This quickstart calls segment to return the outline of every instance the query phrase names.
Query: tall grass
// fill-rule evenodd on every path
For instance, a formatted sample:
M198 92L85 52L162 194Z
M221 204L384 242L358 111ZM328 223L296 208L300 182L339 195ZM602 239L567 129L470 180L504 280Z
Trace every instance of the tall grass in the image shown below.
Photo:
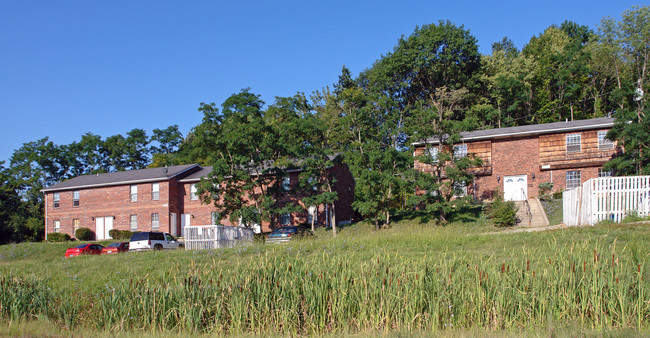
M216 252L178 253L176 257L193 257L188 261L173 263L157 276L141 275L83 294L67 290L50 291L43 280L5 276L0 279L0 313L3 318L12 319L44 316L69 328L82 327L96 330L228 334L310 334L368 332L437 332L442 330L484 328L496 330L538 327L573 322L588 328L630 328L648 330L650 323L650 305L646 267L647 251L602 240L571 241L570 245L559 244L554 236L535 248L523 246L518 253L506 259L450 248L431 251L419 250L420 255L406 254L389 245L382 244L381 237L359 235L362 240L343 243L340 239L298 243L285 247L253 247ZM214 257L221 253L245 257L227 265ZM416 246L425 243L410 240L412 234L400 239ZM358 247L365 243L370 245L369 250Z

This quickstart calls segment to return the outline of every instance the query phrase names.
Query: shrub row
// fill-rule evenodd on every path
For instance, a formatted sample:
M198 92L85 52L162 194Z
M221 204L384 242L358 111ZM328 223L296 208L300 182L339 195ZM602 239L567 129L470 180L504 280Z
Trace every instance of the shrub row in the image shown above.
M135 232L130 231L126 230L113 229L109 231L109 235L114 239L125 239L127 240L131 238L131 237Z

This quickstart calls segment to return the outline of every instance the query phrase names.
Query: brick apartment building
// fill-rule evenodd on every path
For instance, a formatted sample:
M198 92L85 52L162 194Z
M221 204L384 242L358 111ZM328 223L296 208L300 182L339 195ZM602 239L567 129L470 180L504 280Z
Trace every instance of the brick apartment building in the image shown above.
M604 138L607 132L614 124L614 118L597 118L593 119L484 130L461 133L461 143L456 145L454 153L458 156L473 154L482 159L483 167L471 169L475 176L474 182L467 187L467 193L481 199L491 199L498 188L507 200L521 200L538 196L540 183L553 182L553 191L558 191L579 186L587 180L595 177L610 176L611 172L604 171L601 166L615 155L618 150L615 143ZM414 143L415 155L422 155L426 150L425 143ZM424 172L431 172L431 166L416 161L415 168ZM439 143L435 138L426 141L435 154Z
M202 204L197 195L195 185L203 177L210 173L211 167L202 168L198 163L160 168L154 168L102 174L79 176L44 189L45 199L45 234L57 232L66 233L72 236L79 227L86 227L94 231L98 240L110 238L109 233L111 229L138 231L163 231L178 236L183 236L185 226L215 224L214 215L217 209L212 205ZM353 212L351 204L354 196L354 181L346 165L337 165L330 169L337 179L335 186L339 198L335 205L335 215L337 223L350 222ZM319 225L329 224L332 214L327 208L321 206L317 211L280 215L280 225L294 225L308 222L312 217L316 217L315 223ZM296 187L300 169L290 170L286 184ZM286 197L283 202L300 202L301 195L294 193ZM270 223L264 223L259 226L254 226L254 230L264 232L270 231ZM233 225L226 219L220 222L225 225Z

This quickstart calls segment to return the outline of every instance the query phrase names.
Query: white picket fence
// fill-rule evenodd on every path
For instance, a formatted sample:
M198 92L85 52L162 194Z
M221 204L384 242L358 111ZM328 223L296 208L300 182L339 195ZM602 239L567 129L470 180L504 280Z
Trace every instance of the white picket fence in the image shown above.
M185 226L185 249L189 250L227 248L237 246L235 245L249 244L253 242L254 234L252 229L234 226L212 225L206 225L202 226Z
M563 192L563 222L567 225L593 225L607 219L619 222L628 214L634 213L640 216L648 216L650 212L650 176L632 176L628 177L607 177L590 179L580 187Z

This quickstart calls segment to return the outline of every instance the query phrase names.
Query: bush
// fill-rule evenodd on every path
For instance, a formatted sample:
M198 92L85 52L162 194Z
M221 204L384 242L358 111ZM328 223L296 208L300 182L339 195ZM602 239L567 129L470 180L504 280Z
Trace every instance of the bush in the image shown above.
M71 239L70 235L69 235L65 233L51 233L47 234L47 241L52 242L63 242L70 241Z
M84 227L81 227L75 231L75 236L78 240L83 241L87 241L92 240L96 237L95 236L94 232L88 228Z
M539 189L539 196L540 200L550 200L552 196L551 192L552 192L553 187L553 183L551 182L543 182L545 183L541 183L538 185Z
M134 233L134 232L127 230L125 230L113 229L109 231L109 236L114 239L121 239L121 240L125 239L129 240Z
M488 218L492 220L493 224L497 227L508 227L516 225L516 214L518 209L513 201L504 201L502 195L498 192L493 202L489 206L487 212Z

